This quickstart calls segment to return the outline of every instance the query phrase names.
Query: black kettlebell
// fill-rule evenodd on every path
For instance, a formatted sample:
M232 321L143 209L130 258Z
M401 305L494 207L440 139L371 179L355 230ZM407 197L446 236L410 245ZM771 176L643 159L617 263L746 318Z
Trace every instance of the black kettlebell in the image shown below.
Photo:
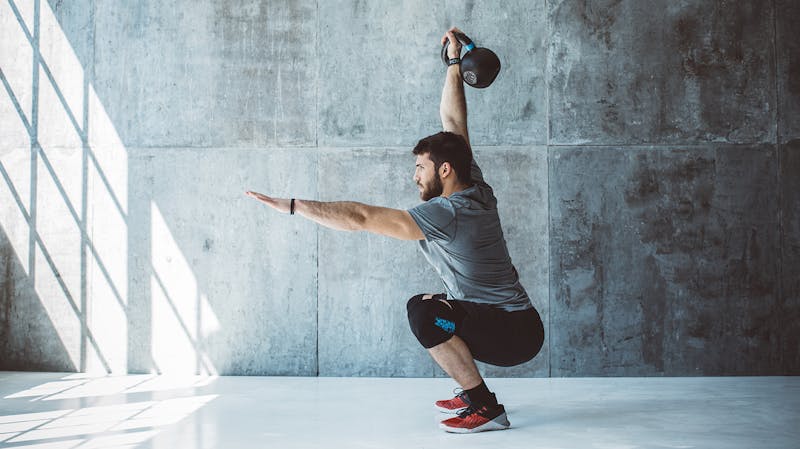
M469 37L462 33L455 32L455 36L461 43L466 51L461 58L461 69L462 77L467 84L476 88L484 88L489 86L495 79L500 70L500 61L496 54L487 48L477 48ZM442 47L441 56L443 62L447 67L449 59L447 54L447 50L449 46L449 39L447 39Z

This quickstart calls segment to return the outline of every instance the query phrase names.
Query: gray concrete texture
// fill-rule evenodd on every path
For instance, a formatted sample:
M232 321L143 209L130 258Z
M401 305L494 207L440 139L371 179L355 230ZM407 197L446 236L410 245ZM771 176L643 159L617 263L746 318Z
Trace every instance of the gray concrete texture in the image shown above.
M800 41L793 36L797 24L800 20L800 4L793 0L776 0L776 35L778 60L777 61L777 77L779 97L778 108L778 134L780 143L784 143L800 138Z
M772 144L748 147L572 148L551 150L551 269L561 276L551 278L551 292L558 300L551 304L551 368L554 375L747 375L769 371L777 359L794 352L789 344L795 337L786 332L799 317L797 311L785 310L780 303L778 274L780 247L776 150Z
M783 333L785 337L781 350L784 358L781 363L795 370L800 364L800 351L796 351L800 346L800 322L797 311L800 306L800 278L797 267L800 266L800 175L800 140L795 139L788 144L779 146L779 192L781 217L780 228L781 232L780 251L779 283L780 299L777 312L780 316L785 316L783 323Z
M417 205L411 148L418 139L439 130L438 106L443 79L438 40L445 28L455 24L499 55L503 69L490 89L467 89L471 136L477 159L495 190L511 256L546 326L545 347L533 361L514 368L480 367L489 376L797 374L800 303L800 196L799 51L792 33L800 15L796 2L658 1L476 2L255 1L131 2L108 0L7 0L0 9L0 369L31 370L347 376L444 376L408 331L404 302L414 294L440 291L440 283L413 244L366 234L336 232L273 211L242 195L247 188L279 196L358 201L399 208Z
M609 144L729 142L734 144L775 141L776 102L774 53L770 50L774 41L774 11L761 0L741 1L734 4L723 1L637 1L604 0L551 2L549 11L552 34L549 56L550 144Z

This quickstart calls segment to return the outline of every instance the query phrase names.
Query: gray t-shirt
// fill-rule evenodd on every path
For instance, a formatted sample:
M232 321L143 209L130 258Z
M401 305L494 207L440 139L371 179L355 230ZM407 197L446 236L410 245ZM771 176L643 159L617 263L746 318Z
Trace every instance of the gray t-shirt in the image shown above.
M408 211L427 238L419 242L422 251L428 261L440 275L449 298L493 305L508 311L524 310L532 308L530 299L519 280L518 274L511 261L503 234L492 188L484 181L481 171L473 159L471 169L473 186L446 197L435 197L413 208Z

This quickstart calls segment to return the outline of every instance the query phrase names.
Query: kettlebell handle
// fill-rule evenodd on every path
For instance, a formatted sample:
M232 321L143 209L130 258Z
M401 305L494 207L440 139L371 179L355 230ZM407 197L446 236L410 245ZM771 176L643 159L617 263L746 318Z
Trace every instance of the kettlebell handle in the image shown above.
M475 45L469 37L463 33L458 32L454 32L454 35L459 41L463 46L466 51L465 54L469 52L475 48ZM449 39L446 39L443 45L441 55L442 60L446 66L449 59L447 54L447 50L449 46Z

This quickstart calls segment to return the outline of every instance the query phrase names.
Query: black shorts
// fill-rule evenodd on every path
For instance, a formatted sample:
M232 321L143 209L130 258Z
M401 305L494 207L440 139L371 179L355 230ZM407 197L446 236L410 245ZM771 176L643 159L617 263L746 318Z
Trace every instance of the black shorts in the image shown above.
M417 295L408 301L409 319L412 330L423 345L428 348L448 340L453 335L458 335L467 345L475 359L495 366L514 366L531 360L541 349L544 339L544 328L540 317L535 308L519 311L506 311L489 305L458 300L446 300L452 309L437 299L422 300L422 295Z

